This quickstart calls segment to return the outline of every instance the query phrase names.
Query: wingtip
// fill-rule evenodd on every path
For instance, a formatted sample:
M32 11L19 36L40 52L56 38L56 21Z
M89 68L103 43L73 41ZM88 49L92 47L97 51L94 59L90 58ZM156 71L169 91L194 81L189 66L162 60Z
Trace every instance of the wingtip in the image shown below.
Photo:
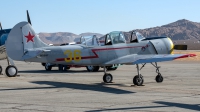
M175 58L176 59L185 58L198 56L195 54L188 54Z
M198 55L195 54L189 54L189 57L194 57Z

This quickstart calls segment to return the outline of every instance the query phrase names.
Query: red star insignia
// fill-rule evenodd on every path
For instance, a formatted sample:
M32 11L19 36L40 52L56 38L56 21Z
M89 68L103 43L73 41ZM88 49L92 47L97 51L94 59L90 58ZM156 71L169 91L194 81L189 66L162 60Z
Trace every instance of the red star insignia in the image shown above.
M30 41L34 42L33 39L35 35L31 35L30 31L27 36L25 36L27 39L27 43Z

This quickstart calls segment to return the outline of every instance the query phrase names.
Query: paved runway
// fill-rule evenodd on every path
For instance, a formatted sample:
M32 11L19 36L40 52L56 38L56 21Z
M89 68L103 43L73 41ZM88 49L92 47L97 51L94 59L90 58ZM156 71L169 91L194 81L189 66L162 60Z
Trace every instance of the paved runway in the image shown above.
M174 62L169 62L159 63L161 67L160 71L164 77L164 83L156 83L155 80L156 73L155 72L155 68L149 64L144 68L141 72L144 77L144 86L137 87L132 85L132 78L137 74L136 66L125 65L121 66L115 71L110 71L114 78L114 83L107 84L103 83L102 78L103 75L102 68L100 72L91 73L87 72L85 68L73 68L66 72L59 72L56 67L50 72L45 71L43 65L36 63L15 62L19 72L19 77L10 78L3 75L0 76L0 112L16 112L18 111L33 112L37 111L42 112L53 112L82 111L91 112L95 111L99 112L104 111L124 111L159 112L178 111L182 112L195 111L200 111L200 62L180 62L176 61ZM6 60L0 62L5 71L6 64Z

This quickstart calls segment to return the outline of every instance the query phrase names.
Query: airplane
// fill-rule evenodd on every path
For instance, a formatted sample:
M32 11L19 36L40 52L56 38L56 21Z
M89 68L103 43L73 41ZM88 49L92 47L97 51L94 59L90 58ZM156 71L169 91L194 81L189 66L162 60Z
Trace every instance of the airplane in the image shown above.
M5 72L6 70L6 75L7 73L7 71L11 65L12 66L16 68L17 71L17 69L14 65L13 60L8 57L6 53L6 50L5 45L4 45L9 33L11 30L12 29L3 29L1 23L0 24L0 60L2 60L7 59L8 67L7 65ZM2 74L3 69L1 65L0 66L0 74Z
M171 39L167 37L159 37L147 38L143 37L140 33L136 32L131 33L137 35L136 40L131 35L130 43L126 43L123 33L119 31L115 31L107 34L105 38L105 42L104 46L88 45L79 44L67 46L50 46L46 44L42 41L40 39L36 34L31 25L27 22L20 22L13 27L9 34L5 45L7 51L7 55L14 60L21 61L32 62L47 63L51 63L67 65L84 65L103 66L104 70L103 81L106 83L111 83L113 79L112 75L106 71L106 66L117 64L121 64L136 65L137 71L137 75L133 79L133 84L140 86L142 85L144 81L143 77L140 72L143 67L144 67L146 63L151 63L156 69L157 74L156 79L157 82L163 82L163 77L160 72L157 62L167 61L171 61L177 59L183 58L192 57L196 56L196 54L172 54L174 47L173 43ZM99 43L98 37L97 39L94 35L94 43ZM143 64L141 68L139 68L139 64Z
M8 36L9 32L10 34L11 29L3 29L1 23L0 24L0 60L8 59L7 60L8 66L6 68L5 72L8 77L13 77L17 75L17 72L18 71L16 66L15 65L13 61L10 57L8 57L6 53L5 42L7 40ZM12 70L17 70L14 72L16 72L16 74L12 75L10 74L12 73L8 73L9 71L7 70L11 68L16 68ZM28 9L27 12L27 19L30 24L31 24L30 15L29 17ZM0 73L1 75L3 70L1 64L0 66Z

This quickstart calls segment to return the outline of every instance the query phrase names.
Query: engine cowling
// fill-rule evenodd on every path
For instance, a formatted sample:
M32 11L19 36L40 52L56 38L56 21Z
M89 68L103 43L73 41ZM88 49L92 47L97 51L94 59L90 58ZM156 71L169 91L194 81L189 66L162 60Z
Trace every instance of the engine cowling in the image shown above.
M167 37L158 37L160 38L151 39L150 41L153 45L158 55L159 54L172 54L174 49L174 45L171 39Z

